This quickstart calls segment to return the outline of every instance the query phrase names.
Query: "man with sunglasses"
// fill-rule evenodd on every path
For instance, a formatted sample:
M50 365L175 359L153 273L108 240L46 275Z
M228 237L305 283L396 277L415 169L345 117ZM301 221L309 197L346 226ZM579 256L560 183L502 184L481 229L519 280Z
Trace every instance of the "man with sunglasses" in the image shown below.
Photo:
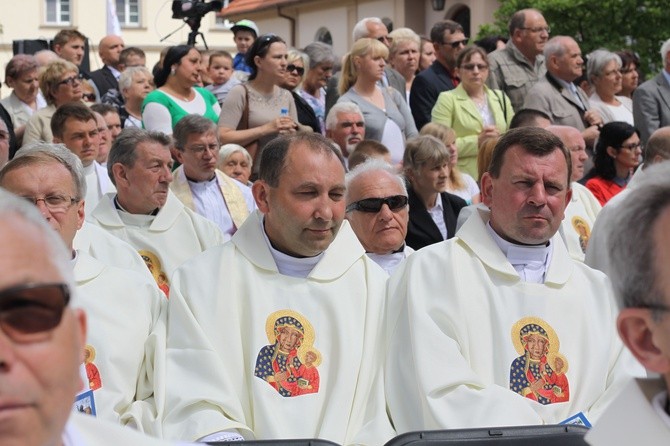
M86 185L80 160L63 146L42 143L22 148L15 158L0 171L0 186L33 203L55 232L59 234L71 254L69 267L74 275L74 284L80 298L79 305L87 312L89 329L86 343L94 368L82 366L83 375L89 379L79 391L92 391L88 396L95 404L98 418L133 427L156 435L160 434L158 409L163 395L160 384L163 378L162 358L165 335L165 298L148 275L125 268L111 266L81 250L74 249L74 237L84 222L84 201ZM44 258L42 248L35 251ZM97 370L94 381L91 370ZM49 363L47 369L55 364Z
M388 29L381 19L377 17L368 17L359 21L353 28L352 35L354 42L362 38L371 38L379 41L390 48L393 39L388 36ZM384 75L381 81L381 86L394 88L401 93L404 100L407 97L406 92L406 83L404 77L397 71L388 65L384 69ZM337 72L329 79L326 92L326 116L339 99L338 85L341 73Z
M459 23L449 20L445 20L436 23L431 30L430 36L435 49L436 59L430 67L420 72L413 81L410 94L410 105L416 126L419 130L427 123L431 121L431 113L440 93L454 89L458 85L459 80L455 72L457 58L462 49L467 45L469 39L465 36L463 28Z
M606 276L572 259L558 233L570 197L571 157L559 138L542 128L519 128L506 132L495 147L489 170L481 178L482 201L490 210L476 210L452 239L418 250L388 283L388 306L399 314L387 321L391 329L385 374L387 400L395 428L400 432L421 429L441 429L515 425L557 424L573 416L594 421L631 373L644 373L634 362L615 334L616 304Z
M166 410L163 431L165 437L186 440L216 441L225 431L236 430L247 439L323 438L341 444L383 445L394 433L386 414L381 375L385 273L368 258L349 225L343 222L345 211L344 169L334 146L320 134L306 133L272 139L261 154L259 177L252 188L259 211L250 216L227 244L209 249L178 268L172 278L167 355Z
M404 243L409 219L408 194L404 179L398 175L392 166L378 159L370 159L349 172L346 177L346 217L359 240L365 249L367 255L389 274L393 273L403 259L415 251Z
M670 163L662 162L649 167L633 188L618 202L617 213L607 220L611 225L602 228L607 239L617 241L609 244L609 272L616 297L620 307L617 322L619 336L638 361L656 377L629 381L587 435L586 440L591 445L598 446L609 444L633 444L643 439L645 444L667 444L670 438L670 287L668 282L670 262L670 240L667 229L670 222Z
M495 51L488 55L489 67L489 76L486 83L490 88L502 90L509 96L515 112L521 110L528 91L546 72L543 54L544 46L549 37L550 29L540 11L533 9L524 9L513 13L508 26L510 38L505 48Z

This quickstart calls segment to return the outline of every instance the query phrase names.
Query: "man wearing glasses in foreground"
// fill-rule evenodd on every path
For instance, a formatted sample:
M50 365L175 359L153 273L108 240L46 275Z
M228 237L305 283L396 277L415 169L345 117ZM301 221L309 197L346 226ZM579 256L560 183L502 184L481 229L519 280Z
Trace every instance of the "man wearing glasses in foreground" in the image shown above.
M346 217L359 240L365 249L367 255L390 275L405 258L415 250L404 244L409 219L408 196L404 180L389 164L377 159L370 159L354 169L346 176Z
M81 387L80 366L84 359L84 348L88 321L81 307L82 302L75 291L70 261L71 254L59 236L47 223L34 206L0 188L0 268L3 272L0 276L0 412L3 421L0 426L0 443L4 445L41 446L59 444L66 446L95 446L120 444L156 446L167 443L143 435L130 429L114 425L89 416L72 413L74 397Z

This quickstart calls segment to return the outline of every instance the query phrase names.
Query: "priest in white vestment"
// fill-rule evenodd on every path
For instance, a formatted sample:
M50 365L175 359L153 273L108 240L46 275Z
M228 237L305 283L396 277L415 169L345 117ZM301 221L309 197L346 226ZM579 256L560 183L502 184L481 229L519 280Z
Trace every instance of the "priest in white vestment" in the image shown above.
M505 133L495 148L490 171L482 176L482 198L491 211L477 210L466 222L455 238L414 252L391 278L388 286L390 339L388 346L385 389L391 416L398 433L421 429L444 429L512 425L555 424L579 413L592 421L633 372L642 374L615 334L616 306L607 277L571 259L557 232L571 196L569 154L557 137L540 128L519 128Z
M390 275L400 264L414 250L405 244L405 239L409 217L407 188L404 180L391 165L381 160L372 158L361 164L346 175L346 217L359 240L365 249L367 255Z
M622 340L635 357L655 378L631 380L603 414L586 437L588 443L595 446L622 444L667 445L670 441L670 283L670 236L667 229L670 224L670 163L653 162L633 189L629 189L618 207L618 213L608 220L612 225L605 229L609 239L618 241L610 246L611 258L609 265L613 287L620 309L617 321L618 332ZM670 133L670 128L666 127L666 138Z
M87 187L85 202L85 210L87 215L91 213L103 195L116 191L105 167L101 166L96 160L99 152L100 136L95 115L84 103L69 103L58 108L51 120L51 125L54 143L61 143L81 159L83 165Z
M197 114L190 114L181 119L173 129L173 137L175 141L175 147L172 153L177 161L181 164L173 173L174 179L170 186L173 193L190 209L216 223L222 231L225 240L229 240L250 214L256 208L251 188L234 179L229 177L217 169L219 146L217 125L209 119Z
M169 191L169 185L173 178L171 170L172 160L169 149L170 139L163 134L135 128L126 129L117 137L108 158L108 166L118 190L117 194L107 194L89 217L89 221L130 244L139 252L160 288L169 296L170 278L175 269L188 259L210 247L223 243L223 236L216 224L190 210Z
M573 259L583 262L591 233L598 214L602 208L599 202L587 188L578 182L584 175L584 166L588 159L585 141L580 131L573 127L552 125L546 129L559 137L571 155L571 162L572 166L571 181L572 197L565 210L565 216L559 231L568 249L570 255Z
M162 432L166 438L214 441L234 431L248 439L323 438L340 444L381 445L394 436L385 408L382 383L385 273L369 259L344 217L344 170L332 145L321 135L303 134L275 139L265 147L260 164L260 178L252 187L258 208L226 244L209 250L187 262L175 272L169 306L165 419Z
M13 192L34 202L53 229L58 231L71 253L71 265L81 307L86 310L88 331L81 368L86 378L82 391L93 391L89 398L95 403L98 418L126 425L160 436L160 416L156 407L162 407L163 389L166 299L148 275L105 264L84 252L72 249L74 236L84 221L85 182L80 159L60 145L40 143L24 148L0 173L0 185Z

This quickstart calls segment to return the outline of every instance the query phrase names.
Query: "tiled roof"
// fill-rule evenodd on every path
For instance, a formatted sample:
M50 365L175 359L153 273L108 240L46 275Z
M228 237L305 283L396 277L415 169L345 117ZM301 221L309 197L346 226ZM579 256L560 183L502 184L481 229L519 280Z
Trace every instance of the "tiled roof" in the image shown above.
M264 10L295 3L299 3L300 0L235 0L230 2L229 6L221 10L221 14L224 16L232 15L236 15Z

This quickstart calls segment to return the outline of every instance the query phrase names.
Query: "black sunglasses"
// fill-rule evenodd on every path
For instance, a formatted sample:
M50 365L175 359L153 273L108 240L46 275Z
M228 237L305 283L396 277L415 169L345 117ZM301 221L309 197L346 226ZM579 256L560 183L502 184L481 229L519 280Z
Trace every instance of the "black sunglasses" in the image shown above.
M356 210L369 213L375 213L379 212L384 204L386 204L392 212L404 208L408 203L408 197L403 195L395 195L382 198L369 198L360 200L349 204L346 208L346 213Z
M62 284L30 284L17 286L0 291L0 329L16 342L34 342L43 339L45 332L52 330L60 324L64 310L70 299L69 286Z
M291 72L296 71L299 76L301 76L304 74L305 70L305 68L304 67L300 67L292 64L289 64L286 69L286 71L289 73L293 73Z
M457 49L460 45L467 46L468 42L469 42L469 38L467 38L462 40L450 42L442 42L443 45L448 45L455 49Z

